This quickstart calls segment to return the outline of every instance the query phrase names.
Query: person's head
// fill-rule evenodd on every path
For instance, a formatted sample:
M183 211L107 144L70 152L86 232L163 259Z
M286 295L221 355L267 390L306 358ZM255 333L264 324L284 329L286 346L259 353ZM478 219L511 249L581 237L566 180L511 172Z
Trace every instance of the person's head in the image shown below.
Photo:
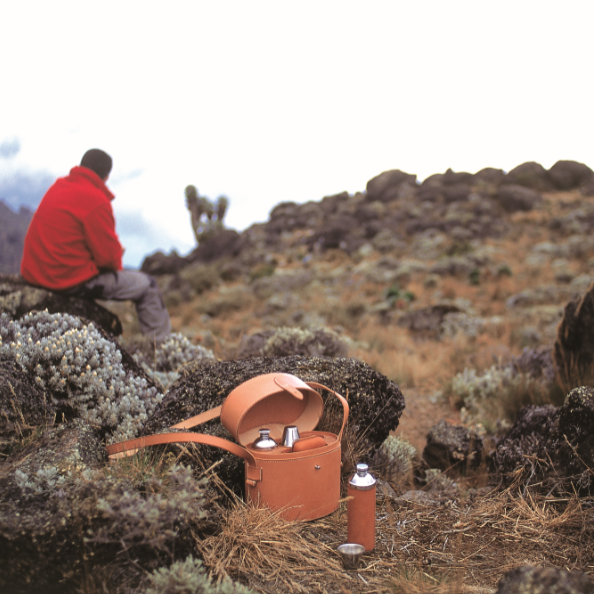
M83 156L80 165L93 171L104 181L107 179L112 168L112 158L105 152L99 149L89 149Z

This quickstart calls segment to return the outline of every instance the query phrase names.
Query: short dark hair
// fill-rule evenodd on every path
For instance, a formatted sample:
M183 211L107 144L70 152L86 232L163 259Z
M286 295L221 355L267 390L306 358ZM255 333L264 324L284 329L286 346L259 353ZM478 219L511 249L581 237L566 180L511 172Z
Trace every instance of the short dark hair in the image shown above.
M112 168L112 158L105 152L99 149L89 149L83 156L80 165L94 171L101 179L105 179L109 174Z

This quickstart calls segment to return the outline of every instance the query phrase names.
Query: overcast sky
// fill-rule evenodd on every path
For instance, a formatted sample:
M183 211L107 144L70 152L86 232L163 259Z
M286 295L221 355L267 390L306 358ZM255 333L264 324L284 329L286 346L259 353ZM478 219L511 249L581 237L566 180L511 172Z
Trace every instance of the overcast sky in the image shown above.
M144 256L157 250L188 253L195 245L184 200L184 187L190 183L212 200L223 194L231 200L226 225L239 230L265 220L278 202L319 200L326 195L364 190L367 180L385 170L399 169L425 177L448 170L475 172L485 167L512 168L526 161L536 161L548 168L560 159L573 159L594 167L592 0L404 1L189 1L158 2L127 0L93 2L19 1L0 7L0 49L2 57L0 96L0 196L14 208L24 203L34 208L55 177L67 174L88 148L100 148L113 155L114 167L108 185L117 196L113 204L127 266L138 267Z

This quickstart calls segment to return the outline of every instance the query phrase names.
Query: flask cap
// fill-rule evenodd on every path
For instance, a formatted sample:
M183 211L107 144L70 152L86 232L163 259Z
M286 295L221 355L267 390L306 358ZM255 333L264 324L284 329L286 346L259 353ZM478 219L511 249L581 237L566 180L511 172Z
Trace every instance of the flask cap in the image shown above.
M374 488L376 484L376 480L368 471L368 465L360 462L357 466L357 472L353 476L349 482L349 487L360 490L366 490Z

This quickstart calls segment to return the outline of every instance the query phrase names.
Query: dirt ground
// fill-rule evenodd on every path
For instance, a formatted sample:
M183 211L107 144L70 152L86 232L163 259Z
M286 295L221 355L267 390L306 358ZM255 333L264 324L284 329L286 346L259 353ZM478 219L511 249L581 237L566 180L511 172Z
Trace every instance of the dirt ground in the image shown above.
M413 389L406 388L402 390L406 406L404 410L398 427L392 434L403 438L415 447L420 456L425 446L427 435L431 428L443 419L454 424L460 424L460 412L453 406L433 395Z

